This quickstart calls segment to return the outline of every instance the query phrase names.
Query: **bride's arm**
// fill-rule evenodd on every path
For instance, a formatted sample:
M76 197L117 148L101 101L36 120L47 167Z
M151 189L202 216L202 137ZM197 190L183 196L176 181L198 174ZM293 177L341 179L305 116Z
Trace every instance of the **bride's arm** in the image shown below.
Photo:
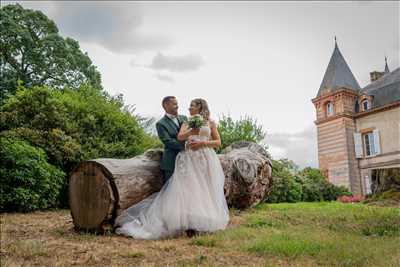
M191 131L192 129L188 127L188 124L184 122L181 127L177 136L177 138L179 141L183 141L187 140L190 135L191 135Z
M217 129L217 125L216 122L212 121L210 121L211 136L212 140L204 141L204 146L208 147L217 148L221 145L221 141L220 136Z

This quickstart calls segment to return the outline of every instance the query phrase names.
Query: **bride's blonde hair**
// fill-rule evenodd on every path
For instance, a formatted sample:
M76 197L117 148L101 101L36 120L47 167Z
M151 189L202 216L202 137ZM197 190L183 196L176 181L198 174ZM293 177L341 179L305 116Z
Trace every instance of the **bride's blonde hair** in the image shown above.
M205 120L209 121L210 116L210 112L207 101L201 98L196 98L191 101L197 105L200 105L200 114Z

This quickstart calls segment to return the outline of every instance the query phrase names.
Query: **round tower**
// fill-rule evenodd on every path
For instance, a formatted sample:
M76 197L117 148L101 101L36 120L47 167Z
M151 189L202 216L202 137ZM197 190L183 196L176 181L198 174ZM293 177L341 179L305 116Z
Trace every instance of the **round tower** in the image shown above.
M350 189L353 193L359 194L361 191L360 176L355 155L353 135L356 129L354 116L359 93L361 89L357 81L339 49L335 37L335 46L316 97L312 101L316 109L316 120L313 122L317 125L318 153L319 167L330 182L336 185L343 185Z

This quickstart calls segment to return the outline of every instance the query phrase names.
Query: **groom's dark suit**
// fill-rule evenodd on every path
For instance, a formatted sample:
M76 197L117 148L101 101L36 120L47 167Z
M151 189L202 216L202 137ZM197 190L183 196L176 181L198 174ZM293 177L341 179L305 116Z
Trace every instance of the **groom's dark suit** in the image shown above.
M180 151L184 150L185 146L184 142L177 140L177 135L181 126L183 122L187 120L186 116L178 115L177 118L179 126L170 118L166 115L156 123L156 127L158 135L160 139L164 145L164 151L160 166L163 173L163 178L165 182L171 177L174 171L175 165L176 156Z

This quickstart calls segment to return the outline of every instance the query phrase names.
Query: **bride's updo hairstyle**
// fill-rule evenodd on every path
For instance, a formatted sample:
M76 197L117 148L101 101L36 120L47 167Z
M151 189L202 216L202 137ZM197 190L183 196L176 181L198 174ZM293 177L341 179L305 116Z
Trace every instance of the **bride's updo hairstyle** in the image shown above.
M197 106L200 106L200 114L204 119L208 121L210 116L210 112L207 101L201 98L197 98L192 100Z

